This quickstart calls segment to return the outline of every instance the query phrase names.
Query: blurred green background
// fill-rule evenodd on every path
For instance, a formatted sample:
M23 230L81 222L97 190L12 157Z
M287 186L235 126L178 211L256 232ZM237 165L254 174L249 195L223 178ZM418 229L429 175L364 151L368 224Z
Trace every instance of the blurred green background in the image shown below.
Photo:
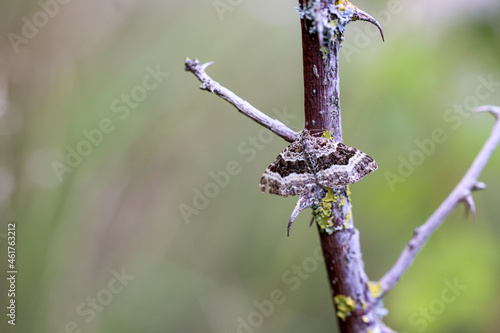
M3 1L0 5L0 217L0 268L1 332L335 332L336 323L324 268L314 255L318 247L317 231L309 226L310 212L301 213L288 239L285 228L296 199L261 194L258 185L261 173L287 144L236 112L227 102L198 89L199 81L184 69L184 57L197 57L202 62L215 61L208 74L272 117L282 114L287 125L299 130L303 125L303 103L300 30L295 1L222 1L44 0L40 1ZM379 170L351 188L356 226L360 229L366 270L372 281L381 277L396 260L415 227L424 222L462 177L491 131L494 119L488 114L470 115L471 106L500 103L500 3L496 1L396 1L355 2L382 22L387 39L384 44L366 22L350 24L341 58L341 89L344 142L370 154L379 163ZM480 178L489 188L474 195L478 213L475 222L466 217L459 206L427 244L412 267L386 299L386 323L399 332L497 332L500 324L500 222L500 152L496 152ZM7 325L6 236L8 221L17 221L17 326ZM441 130L446 139L429 144L434 130ZM220 173L228 168L236 169L227 180ZM412 158L413 167L406 171L400 166ZM210 197L204 200L195 194L207 190ZM218 186L212 175L221 177Z

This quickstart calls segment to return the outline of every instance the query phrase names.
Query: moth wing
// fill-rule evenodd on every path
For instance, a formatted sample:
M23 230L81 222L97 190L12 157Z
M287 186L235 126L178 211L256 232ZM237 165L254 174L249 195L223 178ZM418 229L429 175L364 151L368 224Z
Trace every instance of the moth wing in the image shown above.
M296 141L285 148L269 166L265 171L260 181L260 191L265 192L268 186L269 193L279 195L285 197L299 195L314 185L314 179L312 175L309 171L306 163L300 142Z
M378 168L377 163L370 156L359 150L341 143L326 139L331 143L324 143L322 148L318 150L317 160L318 168L317 177L320 184L329 188L334 188L343 187L357 182Z

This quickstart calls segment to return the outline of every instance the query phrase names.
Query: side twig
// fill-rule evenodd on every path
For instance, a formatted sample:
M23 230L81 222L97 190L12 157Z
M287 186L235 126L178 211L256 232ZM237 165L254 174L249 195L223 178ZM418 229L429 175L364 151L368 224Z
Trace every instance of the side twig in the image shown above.
M474 110L477 112L491 112L497 119L489 138L486 142L471 166L460 182L445 200L423 225L415 229L414 234L408 243L393 267L381 278L379 282L384 294L394 286L409 267L427 240L432 234L444 221L457 205L464 201L474 217L475 213L475 206L471 195L474 191L483 189L486 187L484 183L478 182L478 177L489 160L492 154L500 142L500 107L492 106L483 106Z
M298 139L297 133L278 120L271 118L254 107L249 103L238 96L212 79L207 75L205 71L207 67L213 64L213 62L206 63L201 65L197 58L193 60L186 58L185 61L185 70L193 73L202 83L200 89L208 91L217 95L230 103L237 108L240 112L253 120L259 124L267 128L290 143Z

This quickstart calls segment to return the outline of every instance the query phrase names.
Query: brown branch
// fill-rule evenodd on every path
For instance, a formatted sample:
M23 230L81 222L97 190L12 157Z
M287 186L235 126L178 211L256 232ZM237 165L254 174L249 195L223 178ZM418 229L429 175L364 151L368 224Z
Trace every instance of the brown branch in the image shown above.
M472 197L472 193L477 190L484 189L485 185L478 181L480 174L490 158L492 154L500 142L500 107L492 106L481 106L474 111L479 112L491 112L497 119L489 138L486 142L469 169L456 187L438 208L423 225L415 229L414 234L392 268L381 278L379 282L384 294L394 286L409 267L427 240L438 227L443 223L445 219L453 210L458 205L463 201L475 216L475 206Z
M299 0L301 17L303 60L305 127L313 134L320 135L323 131L330 130L335 141L342 142L342 133L339 79L339 55L344 31L348 23L355 20L365 20L377 26L383 35L380 23L348 2L345 9L333 5L332 0ZM380 321L379 311L382 304L377 302L369 287L370 283L365 271L360 244L359 231L355 228L352 212L352 207L347 188L333 190L337 200L331 203L331 211L329 218L334 224L334 231L328 232L318 225L319 236L333 301L337 312L339 331L343 333L350 333L391 331ZM336 19L337 23L333 26L328 23ZM346 308L346 303L351 305Z
M230 103L237 108L239 112L240 112L284 139L289 142L297 141L297 133L276 119L271 118L254 107L249 103L238 96L212 79L207 75L205 71L207 67L213 64L212 62L201 65L197 58L193 60L186 58L185 61L185 70L193 73L202 83L200 89L208 91L217 95Z
M328 52L320 52L318 35L309 33L310 29L310 21L302 20L303 67L304 75L305 126L312 134L320 135L327 130L331 132L335 141L342 141L341 111L339 96L339 65L340 35L328 44ZM355 229L352 216L351 203L345 190L335 191L339 198L336 203L332 203L332 220L336 220L338 226L344 225L344 221L346 226L330 234L318 227L320 241L332 296L332 301L338 312L339 304L334 303L335 296L352 300L357 309L362 308L362 304L370 304L374 302L368 290L368 279L365 273L359 239L359 232ZM367 325L361 319L364 314L360 312L351 311L340 315L343 319L337 318L340 332L364 332ZM327 84L323 84L326 80Z

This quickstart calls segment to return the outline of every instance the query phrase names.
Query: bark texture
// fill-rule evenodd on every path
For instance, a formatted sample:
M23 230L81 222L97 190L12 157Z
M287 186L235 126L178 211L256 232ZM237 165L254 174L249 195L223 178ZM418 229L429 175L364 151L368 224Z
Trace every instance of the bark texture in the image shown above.
M332 295L332 301L335 306L341 333L353 332L368 332L378 326L377 319L372 311L375 301L369 289L369 282L364 270L364 265L359 240L359 232L354 226L351 205L347 188L335 191L338 200L332 204L332 216L334 225L337 230L330 234L318 226L319 234ZM302 17L301 22L303 54L305 121L305 127L314 135L320 135L325 131L330 131L335 141L342 142L342 132L339 83L339 56L342 35L335 35L333 39L323 44L318 33L311 33L313 21ZM310 2L306 0L300 0L301 8L307 8Z

